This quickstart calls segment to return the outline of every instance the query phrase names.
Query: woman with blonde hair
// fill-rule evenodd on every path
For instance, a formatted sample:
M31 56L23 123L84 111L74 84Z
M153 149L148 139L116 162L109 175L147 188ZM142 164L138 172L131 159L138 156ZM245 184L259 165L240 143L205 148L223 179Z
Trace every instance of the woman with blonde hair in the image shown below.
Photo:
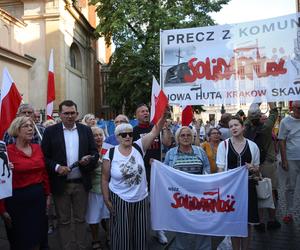
M96 119L94 114L88 113L90 114L87 114L83 117L82 122L84 124L90 127L96 126Z
M16 137L16 142L7 146L8 157L13 166L13 174L12 181L13 195L0 201L0 213L5 223L10 244L12 250L38 250L46 227L46 199L49 203L49 195L50 191L48 177L42 151L39 144L30 144L34 133L34 123L31 117L22 116L16 118L11 124L8 130L9 135Z

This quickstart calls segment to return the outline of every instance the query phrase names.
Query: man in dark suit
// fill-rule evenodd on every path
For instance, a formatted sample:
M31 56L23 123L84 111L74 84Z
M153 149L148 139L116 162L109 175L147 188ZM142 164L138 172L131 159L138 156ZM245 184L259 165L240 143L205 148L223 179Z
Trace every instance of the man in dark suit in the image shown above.
M85 215L88 193L88 191L91 187L90 172L95 169L99 156L95 144L92 132L90 128L80 123L75 123L78 115L77 106L72 100L65 100L59 106L59 114L62 122L47 128L44 133L42 142L42 146L49 175L52 194L58 217L59 230L62 246L64 250L72 250L71 242L75 239L77 242L78 249L86 249L86 234ZM75 232L71 230L71 221L75 222ZM73 220L70 218L73 214Z

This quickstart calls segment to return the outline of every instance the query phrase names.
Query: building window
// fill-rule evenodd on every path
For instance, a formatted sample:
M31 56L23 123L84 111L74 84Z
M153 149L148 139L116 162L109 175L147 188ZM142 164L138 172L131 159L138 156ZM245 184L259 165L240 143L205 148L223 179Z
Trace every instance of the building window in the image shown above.
M82 60L80 50L78 46L74 43L73 42L70 48L70 66L79 71L82 71Z

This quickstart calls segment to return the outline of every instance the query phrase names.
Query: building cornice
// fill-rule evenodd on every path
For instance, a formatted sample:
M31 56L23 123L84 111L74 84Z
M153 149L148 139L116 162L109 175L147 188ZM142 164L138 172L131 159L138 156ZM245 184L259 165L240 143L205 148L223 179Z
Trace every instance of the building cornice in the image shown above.
M34 20L45 19L49 19L58 20L60 18L60 14L56 13L44 13L46 14L38 15L29 15L23 16L23 20Z
M36 58L34 58L28 55L25 55L23 56L7 49L0 46L0 58L3 58L7 60L12 61L16 63L18 63L28 68L31 68L36 60Z
M19 27L26 27L26 23L19 19L13 16L6 11L4 9L0 8L0 18L2 18L7 21L12 23Z
M64 0L65 2L65 8L84 29L92 36L95 37L95 32L94 34L95 29L94 29L86 18L81 12L79 8L74 4L72 0Z

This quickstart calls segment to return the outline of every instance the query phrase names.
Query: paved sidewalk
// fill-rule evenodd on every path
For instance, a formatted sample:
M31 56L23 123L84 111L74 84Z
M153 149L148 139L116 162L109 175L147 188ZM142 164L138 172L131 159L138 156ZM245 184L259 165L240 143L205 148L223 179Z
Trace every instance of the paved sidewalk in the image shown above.
M279 230L268 231L264 233L260 233L253 231L252 241L250 247L251 250L300 250L300 194L298 190L298 194L295 198L296 206L294 220L293 224L287 225L282 222L282 226ZM284 202L283 190L284 176L284 172L279 168L279 182L280 180L279 198L278 219L281 220L283 216L285 207ZM5 231L2 220L0 220L0 250L9 250L9 246L6 237ZM55 232L49 236L49 242L51 250L60 250L58 242L57 231L53 231ZM162 246L158 243L154 237L151 237L150 244L150 250L168 249L168 246ZM231 249L230 245L221 248L221 250L227 250ZM169 238L172 239L175 235L172 233L168 233ZM300 191L300 179L298 179L297 188ZM101 232L101 238L104 243L104 232ZM30 225L28 225L28 230L30 230ZM88 233L88 234L90 238L90 233Z

